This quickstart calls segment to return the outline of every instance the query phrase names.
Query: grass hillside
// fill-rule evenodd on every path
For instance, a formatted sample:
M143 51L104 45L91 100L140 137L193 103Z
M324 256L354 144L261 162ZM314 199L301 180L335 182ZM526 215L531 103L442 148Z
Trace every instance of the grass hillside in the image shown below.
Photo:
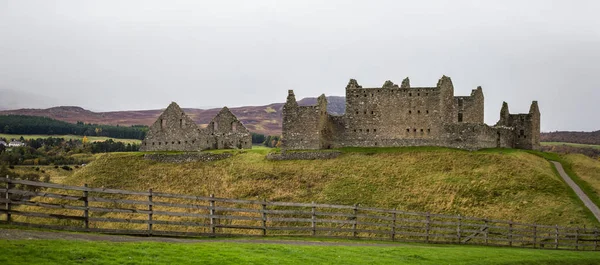
M580 154L569 154L567 155L563 155L563 159L571 165L571 168L578 178L573 178L592 200L598 205L600 205L600 159L594 159L584 155Z
M520 222L567 225L593 225L597 223L570 190L555 173L549 162L538 156L524 151L512 150L488 150L473 152L441 148L382 148L378 149L346 149L338 159L305 161L267 161L264 156L269 150L263 149L237 152L233 157L220 161L177 164L161 163L142 159L143 153L117 153L105 154L64 180L64 184L79 185L88 184L92 187L144 190L151 188L158 192L164 192L235 198L283 201L349 204L359 203L363 206L391 208L413 211L453 214L500 219L509 219Z

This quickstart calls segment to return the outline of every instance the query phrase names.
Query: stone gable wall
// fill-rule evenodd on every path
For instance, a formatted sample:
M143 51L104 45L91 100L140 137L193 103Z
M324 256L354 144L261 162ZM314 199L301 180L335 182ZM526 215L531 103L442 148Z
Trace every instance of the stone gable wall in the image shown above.
M145 138L142 142L140 149L142 151L196 151L201 150L203 145L201 141L202 135L201 131L192 119L187 116L176 104L172 103L158 118L150 128Z

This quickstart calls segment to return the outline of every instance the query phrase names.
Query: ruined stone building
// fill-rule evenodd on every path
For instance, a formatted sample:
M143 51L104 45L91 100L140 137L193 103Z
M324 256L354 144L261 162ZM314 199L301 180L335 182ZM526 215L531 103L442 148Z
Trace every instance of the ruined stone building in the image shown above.
M206 128L199 127L192 119L188 117L176 103L172 102L167 108L150 127L148 132L140 147L140 151L199 151L209 149L249 149L252 147L251 138L251 134L229 109L225 107L213 118Z
M471 150L500 147L527 149L535 149L539 147L540 131L540 114L537 102L532 102L529 113L521 114L510 114L507 103L503 103L499 122L493 126L485 125L484 120L484 96L481 86L473 90L470 96L454 96L454 88L450 77L443 76L434 87L410 87L409 78L405 79L399 86L387 80L382 87L364 88L358 84L356 80L351 79L346 87L346 110L344 115L332 115L327 112L327 98L323 95L319 96L316 106L298 106L292 89L288 93L287 100L283 108L283 147L289 149L323 149L345 147L437 146L451 147Z

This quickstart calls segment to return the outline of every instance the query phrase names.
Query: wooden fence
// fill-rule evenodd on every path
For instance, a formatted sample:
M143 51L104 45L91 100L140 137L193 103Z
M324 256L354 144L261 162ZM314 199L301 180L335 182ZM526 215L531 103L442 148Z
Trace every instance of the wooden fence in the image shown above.
M509 221L427 213L407 212L394 209L384 209L345 205L336 205L309 203L275 202L256 200L244 200L163 193L150 191L140 192L112 189L72 186L4 178L0 178L0 204L0 214L7 218L2 222L17 225L75 231L86 231L123 234L173 236L300 236L358 238L411 242L489 245L548 249L597 250L600 236L598 228L581 228L518 223Z

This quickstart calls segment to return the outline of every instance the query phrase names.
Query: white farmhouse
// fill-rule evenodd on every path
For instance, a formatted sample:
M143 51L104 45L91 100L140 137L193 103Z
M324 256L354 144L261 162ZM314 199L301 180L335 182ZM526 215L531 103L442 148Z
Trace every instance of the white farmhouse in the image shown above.
M25 146L25 143L19 141L13 140L7 145L10 147L20 147Z

